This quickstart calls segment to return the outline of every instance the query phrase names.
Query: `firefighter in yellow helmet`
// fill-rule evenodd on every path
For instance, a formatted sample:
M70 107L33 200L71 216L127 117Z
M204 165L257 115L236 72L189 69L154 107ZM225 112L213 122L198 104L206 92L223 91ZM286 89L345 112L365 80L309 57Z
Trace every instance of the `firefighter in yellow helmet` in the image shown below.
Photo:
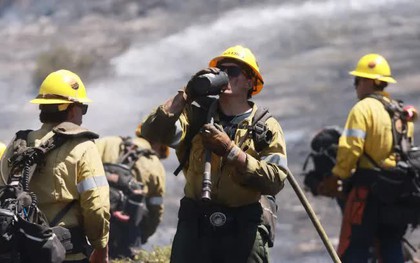
M145 244L150 236L153 235L162 219L163 211L163 198L165 191L165 170L159 159L159 154L151 149L153 148L148 141L142 138L137 138L113 136L97 139L96 144L104 164L111 190L111 221L110 242L109 242L111 258L128 257L133 258L137 253L142 244ZM144 208L143 200L146 206Z
M198 71L178 94L160 106L148 116L142 125L141 135L150 141L156 141L175 148L180 165L176 172L182 169L186 180L184 191L185 196L181 201L177 231L172 245L171 262L268 262L268 246L272 244L273 226L268 226L261 221L263 209L259 201L262 195L271 195L269 202L264 204L274 204L273 197L283 188L287 169L286 149L283 132L278 122L249 99L261 91L264 83L256 58L248 48L238 45L229 48L220 55L211 60L208 68ZM207 95L220 95L216 99Z
M373 252L375 247L377 248L376 255L383 262L404 263L401 239L407 227L407 223L391 223L390 217L385 215L401 216L401 214L386 210L390 207L383 204L383 198L390 195L393 190L384 192L379 191L377 185L387 183L382 181L385 176L383 169L389 169L396 166L396 156L393 145L392 122L389 114L383 104L392 101L390 95L383 90L391 83L397 83L391 73L391 69L385 58L378 54L367 54L360 59L355 69L348 73L354 77L354 86L359 100L352 108L348 116L342 136L340 137L336 164L332 171L333 175L325 182L321 184L318 190L320 194L331 196L339 195L340 184L341 180L350 179L353 187L349 191L344 209L338 252L342 262L370 262L375 256ZM407 135L412 137L413 129ZM412 116L416 115L414 110Z
M87 111L88 107L86 103L92 102L87 96L84 84L76 74L67 70L59 70L49 74L41 84L38 96L30 103L39 104L41 127L28 133L26 141L28 146L38 146L56 134L62 135L65 139L63 144L46 155L42 166L36 171L29 184L29 189L36 194L38 207L43 211L50 223L60 212L67 208L69 209L55 224L69 229L72 236L73 249L66 254L66 262L108 262L109 208L109 189L102 163L101 158L93 141L98 135L81 127L83 116ZM2 184L7 181L10 173L10 166L8 160L13 154L15 145L11 143L7 149L1 163ZM89 255L85 254L87 244L86 236L94 251Z

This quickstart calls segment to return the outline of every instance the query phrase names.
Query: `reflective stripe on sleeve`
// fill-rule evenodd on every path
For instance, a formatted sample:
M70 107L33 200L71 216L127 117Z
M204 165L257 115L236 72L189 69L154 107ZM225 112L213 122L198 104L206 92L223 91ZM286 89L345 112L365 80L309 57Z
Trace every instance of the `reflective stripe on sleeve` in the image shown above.
M260 159L265 161L267 161L266 162L275 164L286 169L288 168L287 162L287 158L282 156L278 154L271 154L273 155L269 155L262 158Z
M182 130L181 125L179 120L178 119L175 123L175 132L174 137L170 145L171 148L175 148L180 143L182 135Z
M342 136L349 137L354 137L362 139L365 139L366 135L366 132L362 130L358 129L345 129L343 132Z
M147 203L150 205L162 205L163 203L163 198L158 196L156 197L151 197L147 199Z
M91 190L98 187L104 186L108 186L108 182L107 181L106 176L93 176L83 180L77 184L77 188L79 193L80 194L86 191Z

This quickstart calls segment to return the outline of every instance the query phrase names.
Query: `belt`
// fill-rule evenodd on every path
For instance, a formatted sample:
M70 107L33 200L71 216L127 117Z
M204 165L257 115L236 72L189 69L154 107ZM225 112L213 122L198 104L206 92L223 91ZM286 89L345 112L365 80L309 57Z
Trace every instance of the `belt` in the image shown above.
M210 203L204 203L185 197L181 200L181 204L179 212L179 220L199 220L201 227L208 228L215 230L220 230L224 228L232 228L232 226L246 222L253 222L257 224L261 223L262 209L260 203L255 203L239 207L228 207Z

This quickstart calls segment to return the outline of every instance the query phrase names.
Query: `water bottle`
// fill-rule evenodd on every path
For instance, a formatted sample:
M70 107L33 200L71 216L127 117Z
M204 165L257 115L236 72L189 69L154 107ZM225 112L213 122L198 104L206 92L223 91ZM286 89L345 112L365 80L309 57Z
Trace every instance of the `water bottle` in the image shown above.
M217 74L209 73L197 76L191 80L187 85L190 86L193 97L199 97L213 95L217 95L221 93L222 88L228 84L229 80L228 74L222 71Z

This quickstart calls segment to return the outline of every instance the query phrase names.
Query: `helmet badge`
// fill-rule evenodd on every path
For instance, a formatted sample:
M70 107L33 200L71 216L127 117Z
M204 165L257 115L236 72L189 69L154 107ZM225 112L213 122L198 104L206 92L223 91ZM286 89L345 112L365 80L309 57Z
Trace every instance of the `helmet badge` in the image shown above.
M374 61L372 61L368 63L368 67L372 69L375 68L376 64L376 62Z
M70 86L72 89L77 90L79 89L79 85L76 79L75 79L71 77L67 77L65 80L65 82L67 82Z

